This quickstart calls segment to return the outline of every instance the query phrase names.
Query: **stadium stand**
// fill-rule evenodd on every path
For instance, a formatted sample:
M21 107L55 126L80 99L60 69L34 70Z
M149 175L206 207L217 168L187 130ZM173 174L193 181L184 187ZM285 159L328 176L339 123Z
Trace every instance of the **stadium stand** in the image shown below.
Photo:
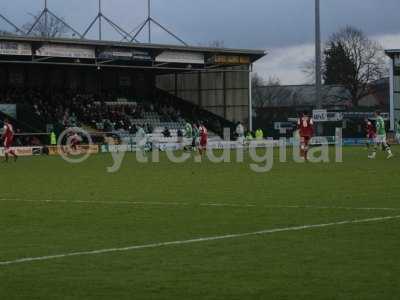
M81 39L49 38L27 36L1 35L0 40L2 51L0 58L0 99L1 110L8 115L17 131L21 133L22 144L40 141L44 144L49 144L49 135L54 132L57 136L67 127L81 127L101 137L99 143L109 136L134 135L139 127L143 128L148 135L153 135L162 139L176 139L186 123L204 122L211 134L222 136L224 127L235 128L235 122L240 121L251 128L250 91L250 80L251 64L266 55L265 51L259 50L233 49L132 43L128 42L98 41ZM35 141L25 138L22 134L35 136ZM11 116L6 110L10 107L16 112ZM171 137L165 137L162 133L166 128ZM0 114L0 122L5 117Z
M151 138L166 142L176 142L178 135L178 131L183 130L186 121L194 123L200 120L208 124L218 133L224 124L233 127L233 124L208 112L204 111L185 101L159 91L154 99L139 99L115 98L110 92L98 95L65 89L31 89L9 88L0 90L0 103L12 103L18 105L19 119L13 121L18 131L25 132L47 132L49 124L58 134L67 127L85 127L92 131L108 133L117 133L123 136L127 134L135 135L138 127L143 127L147 134L151 134ZM39 137L31 135L30 139L22 138L18 140L18 145L37 145L44 141ZM168 129L170 133L169 137L162 135L163 129Z

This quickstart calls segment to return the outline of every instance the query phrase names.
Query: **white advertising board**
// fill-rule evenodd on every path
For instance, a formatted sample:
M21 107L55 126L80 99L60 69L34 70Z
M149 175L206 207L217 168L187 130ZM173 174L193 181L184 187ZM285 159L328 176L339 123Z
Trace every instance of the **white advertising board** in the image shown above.
M328 117L327 110L321 109L317 109L319 110L313 110L313 118L314 122L324 122L328 121Z
M179 63L196 64L204 64L205 62L204 54L200 53L181 52L175 51L165 51L156 57L156 61L159 62Z
M75 58L80 58L95 59L95 51L93 47L79 46L72 45L70 46L58 45L56 44L52 45L48 44L43 46L36 51L36 56L52 57Z
M32 55L32 51L30 43L11 42L5 41L1 41L0 44L0 55L9 55L26 56L30 56Z
M26 156L41 155L42 151L42 147L12 147L12 148L18 156ZM4 156L4 148L0 148L0 156Z
M142 51L133 49L115 48L112 48L102 52L99 54L99 58L105 59L109 59L130 60L142 60L147 61L152 60L152 57L150 53L146 51Z

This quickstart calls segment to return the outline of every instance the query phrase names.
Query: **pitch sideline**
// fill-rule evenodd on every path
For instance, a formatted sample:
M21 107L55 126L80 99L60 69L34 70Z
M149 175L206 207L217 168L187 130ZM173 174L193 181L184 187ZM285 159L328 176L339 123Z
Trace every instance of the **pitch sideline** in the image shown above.
M64 258L68 257L85 256L104 254L119 252L125 252L144 249L164 247L168 246L181 245L204 242L238 238L261 235L271 234L280 232L299 231L310 229L330 227L344 225L368 223L399 219L400 219L400 215L394 216L382 217L335 222L322 224L307 225L291 227L271 229L247 233L232 234L199 238L177 241L153 243L154 244L137 245L120 248L112 248L88 251L74 252L38 257L31 257L23 258L7 261L0 261L0 266L4 266L39 261L44 261Z

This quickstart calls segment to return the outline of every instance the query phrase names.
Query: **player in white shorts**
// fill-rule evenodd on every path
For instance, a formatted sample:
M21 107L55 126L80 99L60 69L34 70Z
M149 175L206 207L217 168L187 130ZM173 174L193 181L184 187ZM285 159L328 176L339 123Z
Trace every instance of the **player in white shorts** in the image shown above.
M387 159L391 159L394 156L388 143L387 142L387 137L384 119L382 117L379 111L375 112L376 121L375 125L376 129L376 133L375 144L373 152L369 157L371 159L375 159L377 151L378 145L382 147L383 150L387 152Z

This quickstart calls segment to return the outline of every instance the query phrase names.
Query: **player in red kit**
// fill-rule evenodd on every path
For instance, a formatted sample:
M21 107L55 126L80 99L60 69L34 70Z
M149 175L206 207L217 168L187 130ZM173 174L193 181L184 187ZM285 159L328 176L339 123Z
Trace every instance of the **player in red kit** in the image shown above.
M302 115L302 117L298 119L298 123L297 124L300 136L301 157L303 157L306 161L309 148L310 141L314 134L314 123L312 119L312 117L311 119L305 111Z
M71 137L71 148L75 151L77 151L77 147L81 140L80 136L76 133L73 133Z
M4 121L3 133L2 136L4 147L5 157L5 161L7 162L10 154L11 155L13 156L15 161L16 161L18 157L15 152L15 151L11 149L13 143L14 135L14 130L12 125L7 118Z
M208 140L208 131L204 124L201 124L200 128L199 126L200 140L200 145L199 149L200 155L202 155L206 152L207 148Z
M376 133L376 129L373 123L368 119L366 119L365 122L365 127L367 142L367 149L370 149L370 147L375 145L375 140L377 136Z
M78 146L82 141L82 139L80 135L76 132L72 132L69 138L70 148L70 152L71 152L76 154L78 151Z

